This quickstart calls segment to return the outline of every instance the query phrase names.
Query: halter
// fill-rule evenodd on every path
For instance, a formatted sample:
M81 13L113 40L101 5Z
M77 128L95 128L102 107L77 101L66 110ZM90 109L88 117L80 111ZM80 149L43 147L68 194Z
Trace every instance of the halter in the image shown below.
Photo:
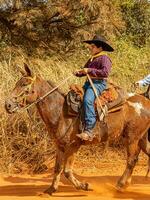
M43 96L38 98L38 99L34 101L30 104L25 106L24 107L19 109L19 111L16 107L13 111L15 111L17 110L18 113L21 109L22 110L27 109L33 105L38 103L48 96L50 94L56 90L57 89L69 79L73 76L75 75L72 74L69 76L58 84L58 85L49 91L44 95ZM33 77L27 77L32 80L32 82L26 86L28 93L26 94L23 92L22 92L17 96L15 97L20 97L22 98L22 102L25 104L27 102L26 100L30 93L30 91L32 87L32 86L34 83L36 79L36 75L35 77L31 78Z
M27 101L27 98L29 95L33 85L36 79L36 76L32 77L27 77L30 81L31 79L31 83L26 86L25 87L24 91L22 91L16 96L15 97L17 100L19 97L19 101L17 101L17 103L22 102L22 105L26 105Z

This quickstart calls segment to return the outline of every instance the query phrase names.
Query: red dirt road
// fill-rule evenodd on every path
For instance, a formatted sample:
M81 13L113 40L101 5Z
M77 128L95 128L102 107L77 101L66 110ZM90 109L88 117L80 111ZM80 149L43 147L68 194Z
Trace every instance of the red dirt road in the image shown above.
M126 162L125 155L121 151L113 149L113 151L108 149L108 152L102 155L97 150L92 153L87 150L87 148L85 152L83 149L79 153L75 162L74 171L75 177L84 182L88 182L92 187L93 191L79 191L74 188L66 178L62 175L58 190L53 196L49 196L45 195L40 196L44 190L48 188L52 181L53 173L44 174L31 176L31 175L8 175L0 174L0 200L40 200L44 199L63 200L71 200L69 199L76 200L150 200L150 177L146 179L145 176L147 169L147 157L143 154L140 155L139 160L134 170L132 178L132 182L125 192L121 193L116 190L115 186L119 178L122 174L125 168ZM54 167L54 162L48 165Z
M119 170L114 169L108 162L105 166L101 166L101 169L96 168L92 169L88 169L83 171L83 168L78 170L75 175L79 180L87 181L92 185L93 191L78 191L62 176L59 189L57 193L52 196L44 196L46 195L40 196L39 194L44 191L48 187L51 182L52 178L52 173L50 176L49 174L29 176L30 175L18 175L8 176L1 175L0 180L0 200L32 200L49 199L58 200L56 199L64 200L68 199L83 200L115 200L113 199L120 200L150 200L150 178L145 179L144 175L145 169L141 166L137 167L134 174L131 186L123 193L116 191L115 185L120 175L123 171L124 166L119 164ZM141 171L141 173L138 172ZM120 174L118 175L115 174Z

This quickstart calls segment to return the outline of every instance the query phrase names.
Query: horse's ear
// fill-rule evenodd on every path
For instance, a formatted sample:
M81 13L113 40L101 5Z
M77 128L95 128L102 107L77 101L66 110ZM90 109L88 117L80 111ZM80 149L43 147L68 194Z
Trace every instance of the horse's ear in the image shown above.
M17 69L22 75L22 76L26 76L26 72L17 64L15 66Z
M31 76L32 78L33 74L31 70L27 64L25 62L24 64L24 68L27 76Z

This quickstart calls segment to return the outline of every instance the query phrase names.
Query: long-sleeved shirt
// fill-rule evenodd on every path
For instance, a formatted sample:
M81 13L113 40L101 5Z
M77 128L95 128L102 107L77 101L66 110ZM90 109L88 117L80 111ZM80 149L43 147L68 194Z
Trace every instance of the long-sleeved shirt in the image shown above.
M103 55L95 56L91 59L88 60L84 67L84 68L88 68L89 70L88 69L88 74L92 77L103 78L107 78L109 75L112 65L112 63L110 59L107 55L103 54L101 54ZM81 73L76 76L82 77L80 76L85 76Z
M101 55L101 56L94 58L91 62L91 59L89 59L87 63L86 63L84 67L87 68L89 68L88 73L90 76L94 77L98 77L107 78L110 72L112 65L112 63L110 59L107 55Z
M138 81L140 87L150 85L150 73L149 75L145 77L145 78Z

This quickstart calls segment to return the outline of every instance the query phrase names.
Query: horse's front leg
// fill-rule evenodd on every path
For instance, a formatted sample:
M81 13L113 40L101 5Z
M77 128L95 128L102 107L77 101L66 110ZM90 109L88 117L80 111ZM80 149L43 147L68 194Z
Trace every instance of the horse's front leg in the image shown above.
M139 154L141 149L140 148L138 145L138 141L136 141L133 143L128 145L127 150L127 163L126 168L123 174L119 180L117 184L117 189L121 191L123 191L131 182L131 176L134 168L138 159Z
M74 185L76 189L89 190L90 190L89 188L89 184L87 183L83 183L76 179L74 176L72 171L74 162L74 158L75 154L78 150L80 146L81 145L79 145L74 144L70 146L68 150L67 150L65 154L64 167L64 174L67 179Z
M52 195L52 193L56 192L58 188L58 185L60 180L60 176L63 170L64 158L64 153L60 150L58 149L57 151L55 164L54 171L54 177L52 183L50 187L43 192L46 193L50 195Z

